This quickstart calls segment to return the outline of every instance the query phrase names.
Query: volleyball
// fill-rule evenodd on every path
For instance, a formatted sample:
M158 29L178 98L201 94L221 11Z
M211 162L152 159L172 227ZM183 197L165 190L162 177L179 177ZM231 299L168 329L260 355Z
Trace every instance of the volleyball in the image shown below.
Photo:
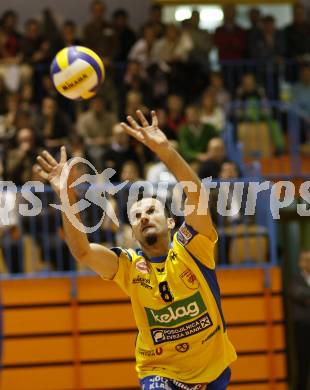
M52 62L50 71L53 82L58 92L69 99L88 99L94 96L99 86L103 81L105 76L105 72L103 63L99 56L93 51L88 48L81 46L70 46L59 51Z

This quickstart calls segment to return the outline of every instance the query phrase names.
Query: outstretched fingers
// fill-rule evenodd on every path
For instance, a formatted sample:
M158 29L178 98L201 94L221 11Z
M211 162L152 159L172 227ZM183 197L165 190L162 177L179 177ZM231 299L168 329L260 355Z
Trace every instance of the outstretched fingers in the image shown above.
M47 172L43 170L43 169L40 165L36 164L35 164L33 168L33 171L38 174L41 178L42 179L45 181L49 180L48 179L48 175L49 176Z
M149 124L147 120L141 110L137 110L136 112L137 116L139 119L141 123L144 128L149 126Z
M43 155L45 159L51 167L55 167L58 164L54 157L47 151L46 150L42 152L42 156Z
M67 161L67 154L65 146L61 146L60 155L60 163L65 164Z
M44 153L43 151L41 156L40 154L37 158L37 161L39 164L44 170L45 171L49 173L52 171L53 167L53 166L49 164L49 163L45 157Z
M152 125L152 126L157 127L158 127L158 118L156 113L153 109L153 111L151 111Z
M140 130L142 128L135 129L127 124L123 122L122 121L121 125L124 131L129 135L133 137L142 142L143 140L143 136Z

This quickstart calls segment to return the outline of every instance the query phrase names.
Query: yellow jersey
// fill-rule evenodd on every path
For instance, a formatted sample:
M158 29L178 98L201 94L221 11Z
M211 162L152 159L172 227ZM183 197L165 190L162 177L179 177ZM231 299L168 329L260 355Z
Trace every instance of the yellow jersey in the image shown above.
M175 234L168 255L157 258L147 258L141 250L112 248L119 257L119 267L114 280L131 299L134 316L139 332L137 338L135 351L136 355L136 369L140 379L151 375L157 375L187 383L208 383L214 381L236 358L235 350L228 338L226 326L221 307L219 286L216 278L214 256L214 246L217 240L217 235L215 231L212 240L198 233L190 226L184 223Z

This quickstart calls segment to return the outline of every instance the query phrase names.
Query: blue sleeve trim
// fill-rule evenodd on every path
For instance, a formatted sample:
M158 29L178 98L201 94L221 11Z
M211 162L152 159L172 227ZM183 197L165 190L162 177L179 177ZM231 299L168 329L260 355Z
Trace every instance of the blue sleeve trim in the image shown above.
M109 249L114 252L119 258L121 254L124 250L125 251L127 255L130 262L132 262L132 257L128 250L124 249L120 247L114 247Z
M184 222L180 227L178 231L176 236L178 241L181 245L186 246L198 233L196 230L189 225Z

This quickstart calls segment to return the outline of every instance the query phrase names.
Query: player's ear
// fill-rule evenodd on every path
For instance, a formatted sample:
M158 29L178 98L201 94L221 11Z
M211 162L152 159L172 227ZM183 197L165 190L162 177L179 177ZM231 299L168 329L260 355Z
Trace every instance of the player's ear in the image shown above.
M175 222L173 218L168 218L167 221L168 228L171 230L174 229L175 225Z

